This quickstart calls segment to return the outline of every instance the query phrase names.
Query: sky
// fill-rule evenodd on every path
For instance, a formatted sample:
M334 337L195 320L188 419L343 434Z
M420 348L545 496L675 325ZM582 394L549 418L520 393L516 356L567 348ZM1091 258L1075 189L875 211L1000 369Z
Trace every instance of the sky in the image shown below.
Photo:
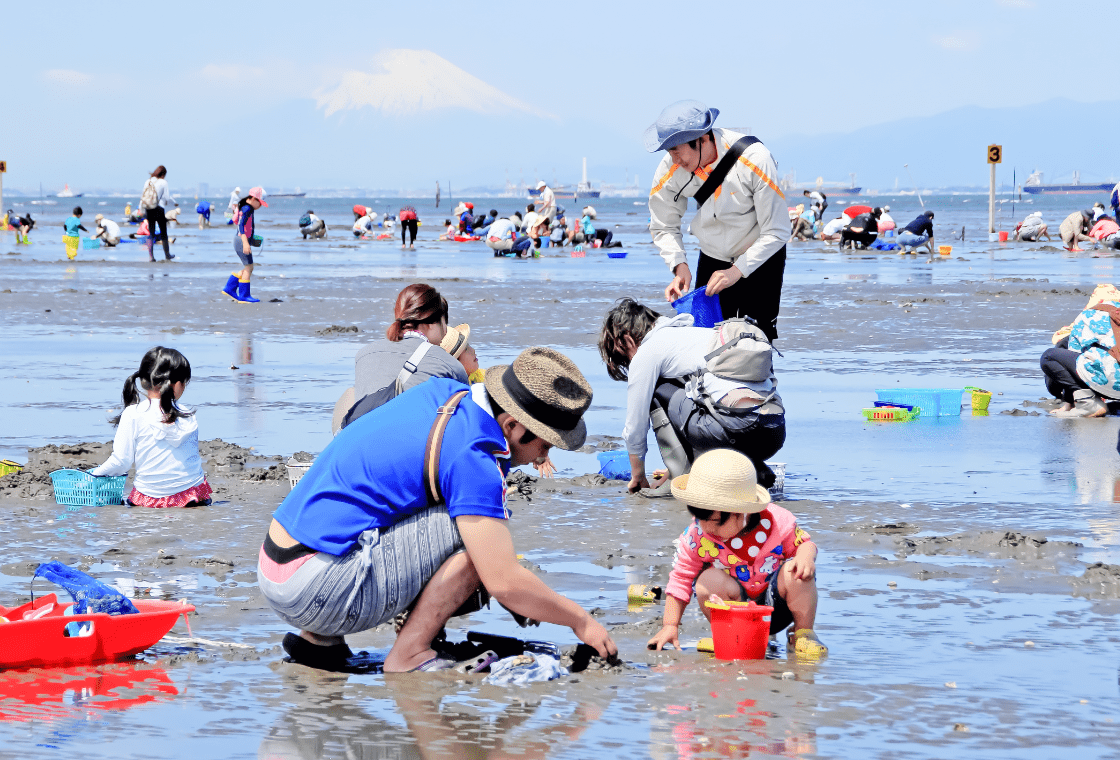
M441 181L465 187L532 180L576 183L585 156L592 181L649 186L659 157L644 152L640 135L667 103L693 97L721 110L718 126L748 127L765 142L784 146L778 163L808 179L823 169L820 158L802 158L801 145L902 119L921 119L971 106L1000 110L1067 98L1079 105L1117 99L1114 48L1073 15L1068 4L1043 0L980 0L937 2L713 2L409 3L363 4L332 2L133 4L57 1L48 4L12 3L4 11L3 65L9 94L0 101L0 157L9 163L5 186L27 190L138 188L156 164L165 164L174 187L222 186L424 188ZM1116 3L1095 5L1097 27L1116 30L1120 17ZM857 153L827 168L841 180L864 163ZM1083 126L1086 142L1116 131L1115 122ZM935 148L918 145L903 152L936 166ZM1120 156L1111 153L1084 159L1117 163L1099 172L1120 175ZM896 172L876 170L865 180L886 186Z

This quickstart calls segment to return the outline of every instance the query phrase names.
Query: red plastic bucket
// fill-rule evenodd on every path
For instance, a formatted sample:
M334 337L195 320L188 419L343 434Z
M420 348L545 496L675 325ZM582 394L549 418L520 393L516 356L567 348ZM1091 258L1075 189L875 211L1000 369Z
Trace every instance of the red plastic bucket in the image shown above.
M773 608L756 604L752 602L705 602L711 613L711 624L715 657L722 660L765 659L769 635L770 624Z
M1007 242L1009 235L1008 231L999 231L998 236L998 242Z

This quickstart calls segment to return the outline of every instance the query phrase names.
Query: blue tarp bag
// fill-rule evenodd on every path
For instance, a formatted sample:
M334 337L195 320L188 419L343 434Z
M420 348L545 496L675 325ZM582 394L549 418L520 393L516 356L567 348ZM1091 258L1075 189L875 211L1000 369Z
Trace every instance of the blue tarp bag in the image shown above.
M899 244L892 242L888 242L879 238L868 247L871 248L882 251L891 251L900 249Z
M103 613L112 615L135 614L139 611L130 600L118 591L106 585L86 574L56 561L50 561L39 566L32 579L41 576L66 590L75 601L73 613L79 615L84 614Z
M196 207L196 213L206 215L210 214L211 208L211 203L203 201L198 203Z

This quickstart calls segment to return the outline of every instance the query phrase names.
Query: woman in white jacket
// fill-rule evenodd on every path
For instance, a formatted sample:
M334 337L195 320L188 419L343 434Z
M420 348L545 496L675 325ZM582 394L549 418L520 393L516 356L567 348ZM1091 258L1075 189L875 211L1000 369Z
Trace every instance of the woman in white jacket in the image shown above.
M112 421L117 427L112 455L106 462L91 471L94 476L125 475L135 463L134 487L127 500L130 505L150 507L184 507L210 505L212 492L202 469L198 446L198 426L193 412L183 409L177 404L191 378L190 364L180 351L158 346L149 350L142 359L139 370L126 378L122 396L125 409ZM146 395L142 397L136 388L137 380Z
M651 423L670 477L687 473L695 457L715 448L730 448L745 454L754 464L760 484L768 488L775 482L775 474L764 462L783 447L786 435L784 410L773 372L764 382L748 383L719 378L707 371L705 354L714 328L695 328L690 313L666 317L629 298L620 299L608 313L597 344L611 379L627 381L627 410L623 436L630 459L632 476L628 487L632 493L649 488L644 462ZM698 377L712 405L711 409L688 386L688 380ZM663 479L649 496L669 495L669 478Z

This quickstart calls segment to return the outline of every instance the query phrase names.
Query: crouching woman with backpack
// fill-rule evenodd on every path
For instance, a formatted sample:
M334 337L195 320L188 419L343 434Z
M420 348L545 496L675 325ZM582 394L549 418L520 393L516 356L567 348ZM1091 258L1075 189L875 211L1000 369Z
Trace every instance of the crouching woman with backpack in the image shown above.
M762 331L748 319L727 320L713 328L697 328L688 313L666 318L630 298L621 298L608 313L599 338L599 350L611 378L627 382L627 411L623 435L632 466L629 490L647 496L669 495L669 479L687 473L697 455L716 448L733 448L750 458L758 473L758 483L768 488L776 477L764 461L782 448L786 436L784 411L772 366L770 345ZM669 475L652 490L645 474L647 430L652 426Z

